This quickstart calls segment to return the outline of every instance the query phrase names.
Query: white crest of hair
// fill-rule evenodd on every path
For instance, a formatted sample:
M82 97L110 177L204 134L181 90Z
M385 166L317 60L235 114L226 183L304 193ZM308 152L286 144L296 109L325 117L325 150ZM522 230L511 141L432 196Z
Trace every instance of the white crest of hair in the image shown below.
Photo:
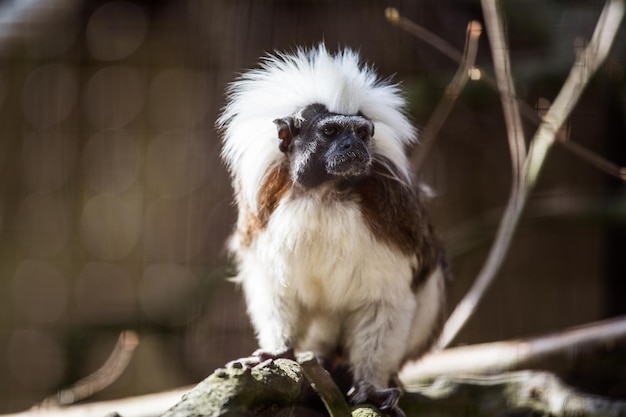
M252 210L256 210L256 194L268 169L284 157L278 147L277 129L272 120L287 117L301 117L300 111L310 104L319 103L325 105L330 112L349 115L361 112L375 124L375 134L372 141L374 158L381 156L390 161L405 182L410 178L405 148L416 139L416 131L405 115L406 102L398 86L381 80L370 67L362 64L357 53L347 48L334 55L328 52L325 45L321 44L311 50L299 49L293 54L268 55L261 63L260 68L246 72L229 86L227 104L217 123L224 133L224 144L222 156L239 186L241 196Z

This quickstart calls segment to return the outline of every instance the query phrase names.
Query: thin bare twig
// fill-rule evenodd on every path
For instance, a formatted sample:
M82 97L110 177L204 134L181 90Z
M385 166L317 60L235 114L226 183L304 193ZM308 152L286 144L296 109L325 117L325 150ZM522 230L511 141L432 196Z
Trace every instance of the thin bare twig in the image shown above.
M457 63L461 62L463 55L460 51L438 36L419 25L400 15L396 8L388 8L385 12L387 18L391 23L396 25L432 46L446 56ZM557 135L558 144L584 161L612 176L626 182L626 167L621 167L615 164L587 149L573 142L567 140L563 132L559 131ZM520 112L523 117L537 126L541 123L542 119L538 115L534 108L518 97L516 97ZM481 75L481 79L488 86L497 91L498 88L496 80L483 68L479 66L474 67ZM422 149L421 154L426 154Z
M622 167L590 151L578 143L570 141L563 142L559 140L557 144L564 146L569 151L573 154L585 160L591 165L604 172L623 181L626 181L626 167Z
M100 368L90 375L80 380L70 387L62 390L53 396L48 398L43 402L42 407L59 406L66 406L87 398L104 389L116 381L127 367L139 342L138 335L133 331L128 330L122 332L119 336L116 345L108 358Z
M503 109L511 158L513 177L513 193L517 188L517 183L521 181L521 173L526 153L526 148L522 123L512 74L508 43L506 38L504 16L499 0L482 0L481 3L492 53L497 84Z
M517 190L512 192L487 259L470 290L457 306L446 323L438 345L441 348L448 346L473 313L495 277L507 253L529 193L533 189L548 152L555 140L560 128L576 104L587 83L607 55L624 14L624 4L622 0L608 0L600 17L590 42L577 59L559 94L545 116L531 143L530 151L524 163L522 179Z
M522 176L522 168L526 155L526 148L519 107L517 103L511 67L508 45L506 39L503 14L498 0L482 0L482 6L488 31L498 86L500 94L507 130L507 136L511 155L512 175L513 179L508 203L500 226L488 258L470 290L457 306L448 320L445 326L439 342L439 348L447 347L474 312L478 304L495 278L497 273L505 258L524 205L526 195Z
M400 15L398 10L392 7L385 9L385 16L389 22L400 27L406 31L423 40L434 47L442 53L458 63L460 63L463 58L463 54L446 41L423 27Z
M526 339L505 341L450 348L427 355L419 361L407 365L400 374L400 378L404 384L420 383L437 378L442 375L454 375L465 374L469 375L488 374L513 371L531 367L539 362L554 355L565 354L569 356L576 352L587 352L613 345L618 342L626 342L626 317L618 317L612 319L575 327L547 335Z
M177 403L183 395L189 392L192 387L189 386L176 389L175 390L115 400L73 405L69 407L47 408L40 407L17 413L11 414L2 414L1 417L94 417L115 416L115 415L127 417L153 417L162 415L165 411Z
M437 346L442 349L448 346L475 311L477 306L492 283L508 251L514 232L518 225L527 196L527 188L519 188L517 193L512 192L511 194L487 259L472 286L468 292L455 308L445 324L442 334Z
M525 176L529 186L534 184L548 151L555 140L555 136L559 129L573 109L589 80L607 56L624 14L625 5L623 0L609 0L603 10L591 40L577 58L572 69L561 90L545 116L533 140L530 152L525 167Z
M457 99L467 83L470 76L470 71L475 63L478 47L478 42L482 31L482 27L478 21L472 21L468 24L467 31L465 49L456 73L446 88L445 92L432 114L420 138L420 147L414 151L411 163L417 173L420 170L432 145L445 121L450 113Z

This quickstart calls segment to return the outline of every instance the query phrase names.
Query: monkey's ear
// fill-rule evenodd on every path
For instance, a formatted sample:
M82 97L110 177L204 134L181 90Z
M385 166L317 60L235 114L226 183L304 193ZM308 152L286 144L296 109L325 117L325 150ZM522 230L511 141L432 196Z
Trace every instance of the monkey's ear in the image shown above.
M297 135L299 132L299 128L295 125L293 117L286 117L281 119L277 119L273 121L278 129L278 136L280 140L279 147L280 151L284 153L288 151L294 135Z

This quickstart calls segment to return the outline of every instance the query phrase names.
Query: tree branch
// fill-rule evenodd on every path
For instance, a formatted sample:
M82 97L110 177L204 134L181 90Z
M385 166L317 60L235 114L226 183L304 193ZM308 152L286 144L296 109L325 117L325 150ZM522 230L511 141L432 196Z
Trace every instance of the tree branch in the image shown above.
M102 366L90 375L80 380L68 388L62 390L53 396L49 397L43 401L43 406L54 406L69 405L85 399L106 388L116 381L127 367L139 342L138 334L130 329L119 334L118 340L114 348L109 357Z
M475 63L478 47L478 43L482 30L480 23L476 21L471 21L468 25L467 30L465 50L461 58L460 64L453 78L448 85L444 93L437 106L430 117L426 126L420 138L420 145L413 153L411 160L412 165L418 173L419 172L440 130L455 104L460 94L465 87L469 79L471 70Z
M607 399L582 393L564 384L554 375L543 372L526 371L485 377L449 376L438 378L433 384L420 387L413 387L412 394L408 394L401 404L407 413L414 412L423 415L489 415L535 415L569 417L617 417L626 415L626 402Z
M572 328L539 337L458 347L435 352L405 366L400 373L400 378L405 385L419 384L425 381L430 381L442 375L475 375L514 371L527 368L549 357L565 354L580 353L609 346L619 342L626 342L626 316Z
M98 417L118 415L125 417L152 417L159 416L166 410L182 399L180 398L189 391L192 387L184 387L170 391L109 401L96 402L65 407L36 406L26 411L18 413L1 415L3 417Z
M346 401L345 397L326 370L321 366L312 352L306 352L298 356L298 362L302 369L303 374L314 390L318 393L331 417L351 417L351 411Z
M557 97L545 116L531 143L530 151L524 163L522 181L512 191L501 222L487 259L470 290L457 306L446 323L438 345L442 348L449 345L473 313L494 279L508 251L513 236L529 194L533 189L548 152L554 142L559 129L574 107L591 77L606 57L624 14L624 4L622 0L608 0L600 17L590 43L578 57L570 73Z
M389 8L384 11L388 21L420 39L433 47L452 60L460 64L463 56L463 54L448 42L421 26L400 15L397 9L393 8ZM559 131L556 136L559 145L584 161L610 175L625 182L626 180L626 167L621 167L583 147L574 142L568 141L563 132ZM516 96L516 99L520 112L523 117L537 126L541 123L542 119L537 113L535 109L523 100ZM498 86L496 80L480 66L474 66L474 69L481 73L481 80L485 82L488 87L498 91Z
M463 54L446 41L441 38L437 35L421 26L402 16L400 14L398 10L390 7L385 10L385 16L389 22L400 27L413 35L429 44L454 61L460 63L463 58Z
M573 109L587 84L607 55L623 18L625 6L623 0L609 0L606 4L599 19L590 42L578 56L570 73L558 95L550 107L533 139L530 153L525 165L525 178L528 187L532 187L535 183L549 149L555 140L556 134Z
M526 148L522 123L515 90L514 79L512 74L508 43L506 39L504 16L500 0L482 0L481 2L491 48L497 84L499 90L507 129L513 176L513 185L512 190L517 190L521 177L522 168L526 154Z
M484 377L475 374L498 372L519 368L551 355L583 351L626 340L626 316L532 339L488 344L449 349L426 357L420 362L408 366L401 372L401 379L408 392L401 401L401 408L411 415L465 415L471 412L486 415L517 415L521 412L563 417L574 416L626 416L626 403L584 394L564 385L554 376L548 373L520 372ZM186 389L116 401L66 407L40 408L4 417L100 417L114 412L125 417L147 417L152 416L179 417L219 415L322 417L319 413L301 401L308 385L313 386L333 416L382 417L375 409L365 406L348 409L342 394L311 353L299 354L299 363L287 359L269 360L250 368L234 364L218 370L190 391Z

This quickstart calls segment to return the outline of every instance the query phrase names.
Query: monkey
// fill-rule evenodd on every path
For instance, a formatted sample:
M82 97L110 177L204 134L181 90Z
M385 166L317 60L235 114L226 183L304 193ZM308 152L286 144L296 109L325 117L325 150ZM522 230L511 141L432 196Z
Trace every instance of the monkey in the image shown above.
M428 217L426 188L415 181L407 155L418 134L407 115L405 96L399 85L380 78L371 67L361 62L360 55L347 47L332 55L322 43L313 48L266 55L256 69L246 71L227 87L226 103L216 123L222 137L222 158L231 176L238 213L235 229L228 241L228 249L238 268L237 280L243 289L248 312L261 349L256 354L274 358L292 355L294 351L313 351L328 369L348 369L351 380L347 396L352 404L371 403L393 416L405 415L397 405L401 392L396 376L403 364L426 353L434 345L443 325L448 268L446 254Z

